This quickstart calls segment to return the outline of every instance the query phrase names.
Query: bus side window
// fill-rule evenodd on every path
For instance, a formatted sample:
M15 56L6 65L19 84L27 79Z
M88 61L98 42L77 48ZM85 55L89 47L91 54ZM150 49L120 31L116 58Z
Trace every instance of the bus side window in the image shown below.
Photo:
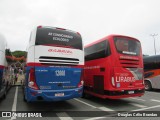
M105 55L106 57L110 55L111 55L110 45L108 41L109 40L106 40L106 44L105 49L106 47L105 51Z
M87 61L96 59L103 58L110 55L111 54L110 47L108 41L104 40L104 41L98 43L94 45L87 48L85 48L85 60Z

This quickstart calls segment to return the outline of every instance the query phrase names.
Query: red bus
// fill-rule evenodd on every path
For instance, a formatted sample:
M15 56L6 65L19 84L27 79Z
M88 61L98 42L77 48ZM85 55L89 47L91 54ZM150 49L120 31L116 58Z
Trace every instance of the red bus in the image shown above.
M84 83L84 96L87 94L95 96L102 98L116 99L123 98L139 96L143 95L145 91L144 87L143 68L143 58L140 41L134 38L126 36L118 35L110 35L106 37L105 37L86 46L85 47L85 58L84 77L83 75Z

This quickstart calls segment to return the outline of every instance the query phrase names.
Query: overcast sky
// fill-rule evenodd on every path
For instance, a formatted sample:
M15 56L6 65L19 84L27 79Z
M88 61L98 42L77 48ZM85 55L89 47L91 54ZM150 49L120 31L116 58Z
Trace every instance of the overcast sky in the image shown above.
M69 29L80 32L82 36L85 45L101 38L110 34L118 34L131 36L136 38L140 40L142 44L143 54L154 55L154 41L150 34L159 34L155 38L156 42L156 46L157 54L160 54L160 0L0 0L0 33L4 35L8 42L8 46L10 47L11 51L18 50L26 50L27 43L28 43L31 30L35 27L39 25L51 26L64 28Z

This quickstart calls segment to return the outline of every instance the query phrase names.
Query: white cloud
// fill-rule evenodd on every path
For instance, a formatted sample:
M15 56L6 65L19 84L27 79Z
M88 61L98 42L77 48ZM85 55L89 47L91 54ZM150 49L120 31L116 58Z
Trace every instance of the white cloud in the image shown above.
M157 53L160 53L160 47L157 45L160 44L159 38L160 38L160 22L159 24L160 18L160 1L158 0L97 0L13 0L15 1L7 0L0 0L0 31L5 35L10 46L11 50L25 50L26 45L28 41L30 32L35 26L40 25L55 26L74 30L80 32L83 38L84 43L87 44L110 34L121 34L131 36L137 38L141 41L144 54L148 54L150 55L154 54L153 38L149 34L157 33L159 34L156 38L156 45Z

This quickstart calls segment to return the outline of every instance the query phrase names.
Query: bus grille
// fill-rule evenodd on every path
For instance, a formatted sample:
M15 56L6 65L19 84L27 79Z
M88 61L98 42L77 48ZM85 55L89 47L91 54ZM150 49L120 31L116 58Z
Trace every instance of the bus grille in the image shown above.
M53 57L45 56L41 56L39 57L39 61L41 64L48 65L75 65L79 64L79 59L74 58L70 58L58 57Z
M135 60L127 59L120 59L120 65L121 63L122 67L129 68L127 67L131 68L135 68L139 67L139 60Z

